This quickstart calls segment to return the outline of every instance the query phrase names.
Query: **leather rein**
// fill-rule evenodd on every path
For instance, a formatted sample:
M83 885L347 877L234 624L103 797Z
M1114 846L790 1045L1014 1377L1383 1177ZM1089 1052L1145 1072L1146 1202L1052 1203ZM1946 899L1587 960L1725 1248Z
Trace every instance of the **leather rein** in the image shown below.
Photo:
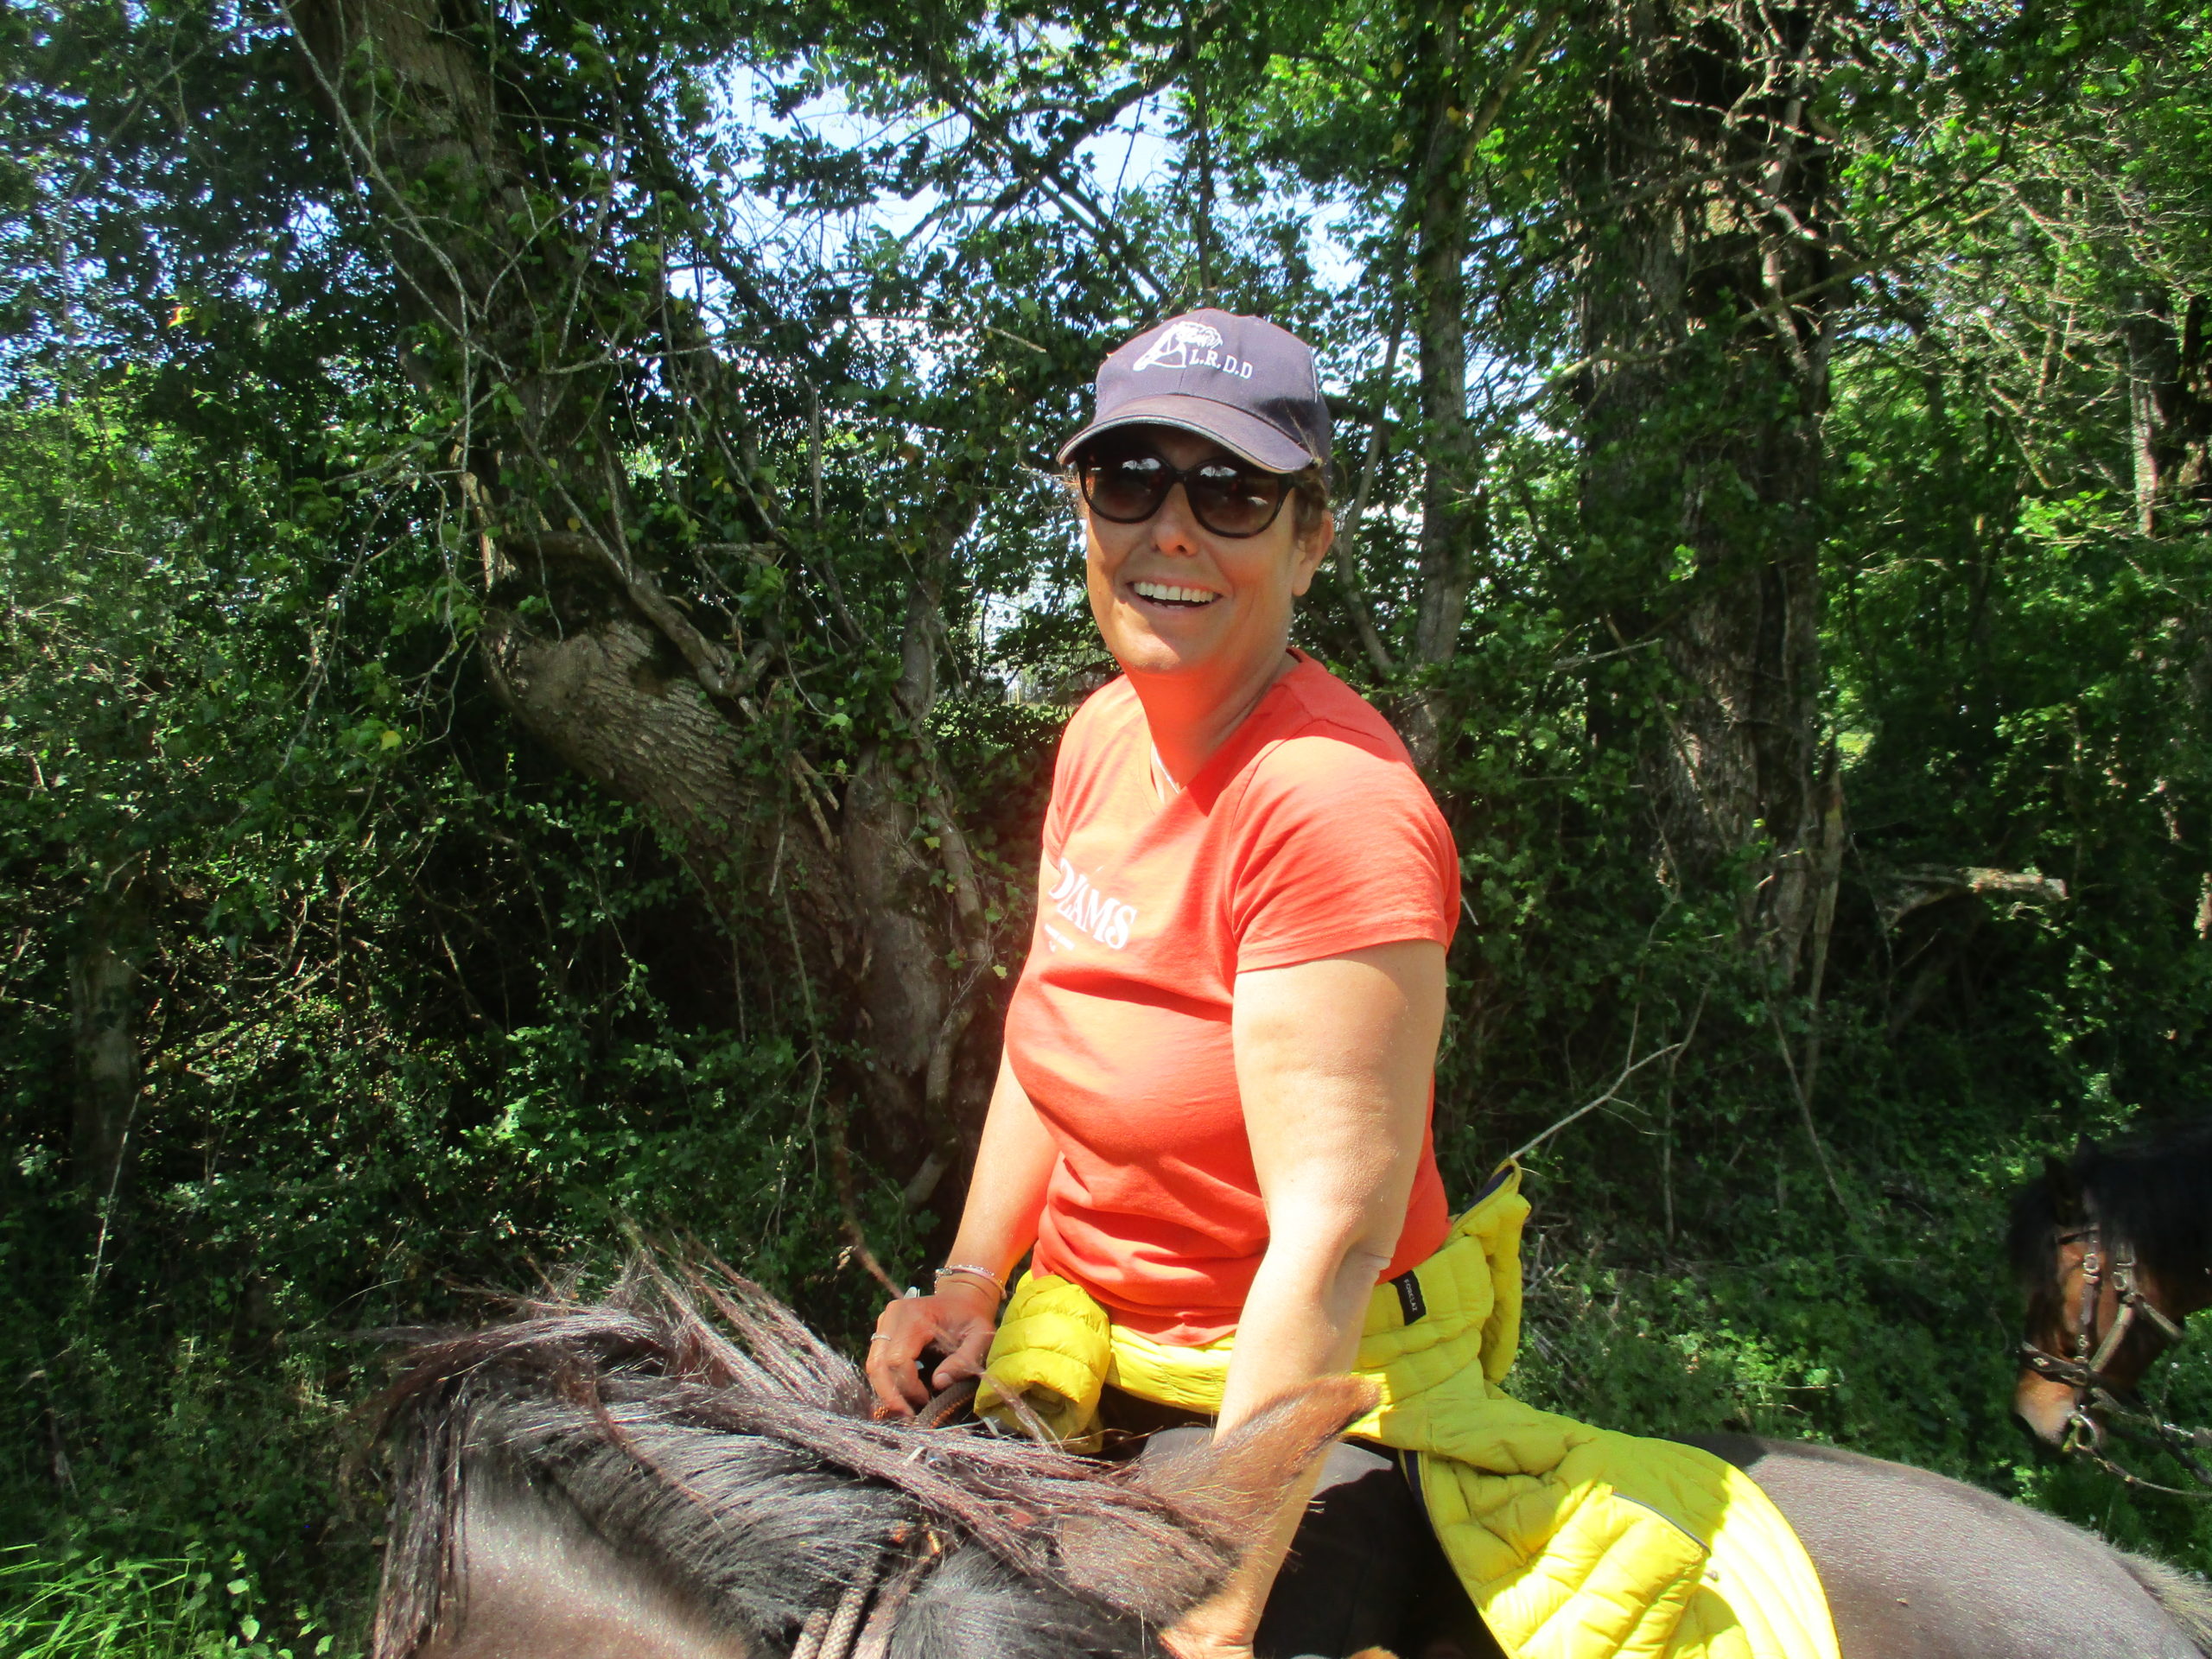
M2056 1245L2082 1244L2080 1286L2071 1323L2068 1355L2056 1355L2024 1338L2018 1348L2021 1363L2039 1376L2074 1389L2075 1399L2060 1451L2082 1456L2132 1487L2212 1502L2212 1471L2194 1453L2212 1449L2212 1430L2177 1426L2145 1407L2133 1390L2114 1387L2104 1374L2139 1319L2152 1325L2169 1345L2181 1342L2185 1332L2142 1291L2133 1241L2121 1237L2108 1252L2101 1223L2093 1217L2082 1227L2057 1235ZM2111 1435L2165 1451L2187 1470L2198 1487L2181 1488L2151 1482L2119 1464L2106 1449ZM2110 1327L2099 1340L2095 1327L2108 1265L2117 1310Z
M815 1607L804 1621L791 1650L791 1659L887 1659L893 1630L912 1592L936 1566L948 1541L931 1527L896 1528L889 1541L892 1547L856 1574L833 1603ZM973 1399L978 1383L973 1378L957 1382L933 1397L915 1416L916 1427L931 1430L946 1427Z

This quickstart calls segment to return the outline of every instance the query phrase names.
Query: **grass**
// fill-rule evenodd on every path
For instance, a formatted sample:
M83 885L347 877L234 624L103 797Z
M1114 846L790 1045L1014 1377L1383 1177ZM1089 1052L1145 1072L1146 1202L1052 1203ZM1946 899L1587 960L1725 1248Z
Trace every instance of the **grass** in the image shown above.
M226 1573L202 1558L124 1559L22 1546L0 1549L0 1659L330 1659L334 1638L305 1618L295 1619L285 1636L259 1616L253 1583L236 1561Z

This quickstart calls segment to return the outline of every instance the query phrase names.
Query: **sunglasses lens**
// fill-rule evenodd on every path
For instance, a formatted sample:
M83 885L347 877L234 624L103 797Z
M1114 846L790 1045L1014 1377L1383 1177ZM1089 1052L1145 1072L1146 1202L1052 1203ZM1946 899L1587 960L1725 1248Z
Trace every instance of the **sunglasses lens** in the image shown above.
M1116 523L1141 523L1158 510L1173 475L1160 457L1142 453L1109 453L1084 456L1080 463L1080 480L1085 499L1098 516Z
M1283 500L1287 480L1282 474L1258 473L1225 461L1204 463L1185 483L1193 513L1202 525L1218 535L1238 538L1256 534L1271 524Z
M1249 468L1227 460L1207 461L1188 473L1179 473L1157 454L1141 450L1102 450L1078 458L1078 475L1084 499L1097 517L1115 523L1138 524L1155 514L1179 477L1184 483L1192 514L1203 527L1217 535L1236 539L1258 534L1273 524L1289 488L1287 476Z

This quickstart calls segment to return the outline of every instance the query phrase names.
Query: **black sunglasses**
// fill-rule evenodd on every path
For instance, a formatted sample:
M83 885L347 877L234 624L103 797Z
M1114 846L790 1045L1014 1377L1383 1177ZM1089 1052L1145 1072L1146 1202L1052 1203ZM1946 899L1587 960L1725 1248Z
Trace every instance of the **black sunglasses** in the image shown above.
M1155 452L1140 446L1102 446L1082 452L1075 464L1084 501L1099 518L1118 524L1142 523L1157 512L1175 484L1183 484L1193 518L1208 531L1230 539L1259 535L1272 524L1291 492L1291 475L1250 467L1226 456L1211 457L1189 468L1176 468Z

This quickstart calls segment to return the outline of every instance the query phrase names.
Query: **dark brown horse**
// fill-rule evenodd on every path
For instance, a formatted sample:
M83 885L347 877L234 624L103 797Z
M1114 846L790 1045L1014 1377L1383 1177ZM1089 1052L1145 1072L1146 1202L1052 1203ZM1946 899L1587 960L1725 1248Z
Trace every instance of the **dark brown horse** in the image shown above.
M394 1446L396 1510L373 1640L373 1659L1031 1659L1157 1653L1153 1636L1216 1586L1302 1471L1373 1401L1370 1384L1335 1378L1277 1405L1236 1433L1179 1456L1109 1467L1023 1440L943 1426L961 1402L949 1399L917 1421L878 1421L861 1375L763 1293L734 1275L639 1264L603 1302L550 1297L521 1305L513 1321L421 1344L383 1404Z
M1369 1385L1347 1378L1315 1383L1218 1441L1200 1434L1116 1466L969 1427L873 1421L861 1376L763 1294L731 1275L639 1267L599 1303L553 1296L522 1305L507 1324L423 1343L385 1403L395 1447L396 1508L375 1635L374 1659L1151 1659L1160 1630L1219 1581L1295 1478L1371 1400ZM1825 1448L1727 1438L1711 1446L1751 1472L1800 1533L1827 1589L1845 1659L2202 1659L2212 1653L2212 1604L2196 1580L2111 1550L2088 1534L1953 1481ZM1449 1580L1420 1602L1402 1650L1436 1656L1499 1652Z
M2015 1197L2009 1251L2029 1302L2013 1409L2045 1441L2086 1450L2126 1479L2140 1482L2106 1456L2107 1437L2115 1433L2169 1450L2210 1494L2212 1472L2197 1466L2212 1438L2164 1423L2141 1404L2137 1387L2152 1362L2181 1338L2183 1321L2212 1303L2212 1122L2145 1133L2104 1147L2084 1138L2069 1160L2049 1159L2043 1176Z

